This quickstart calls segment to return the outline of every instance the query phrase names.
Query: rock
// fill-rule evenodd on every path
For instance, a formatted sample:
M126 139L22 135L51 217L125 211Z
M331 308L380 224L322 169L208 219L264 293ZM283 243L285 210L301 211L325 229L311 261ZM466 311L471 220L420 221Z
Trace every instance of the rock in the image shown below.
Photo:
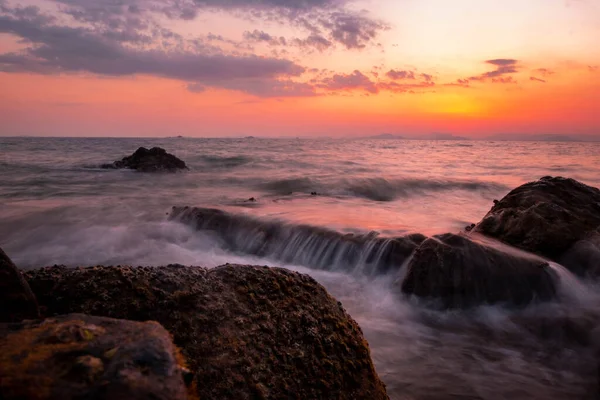
M120 161L116 161L112 164L105 164L100 167L107 169L119 169L124 168L136 170L142 172L175 172L179 170L184 170L188 169L184 161L169 153L165 150L159 147L154 147L150 149L140 147L130 156L124 158Z
M24 319L34 319L39 317L37 302L29 286L18 269L4 252L0 248L0 322L18 322Z
M150 319L158 321L173 335L175 343L181 350L194 374L198 397L202 399L387 399L385 388L374 370L368 345L358 325L326 290L309 276L275 268L226 265L212 269L176 266L156 267L100 267L71 269L64 267L53 267L27 272L27 279L49 315L77 312L142 321Z
M361 268L364 274L380 274L399 269L417 247L417 243L413 239L419 240L421 236L392 238L379 238L372 235L348 235L315 226L287 224L279 221L261 220L243 215L237 215L216 209L181 207L173 207L170 218L191 226L200 231L213 233L229 250L263 257L267 256L280 261L326 270L340 268L347 270Z
M503 303L510 306L523 306L535 301L543 301L553 299L556 293L552 271L547 263L507 253L472 241L466 237L452 234L445 234L427 239L420 246L409 263L407 273L400 285L403 293L430 300L444 308L465 308L486 304Z
M538 181L525 184L515 189L497 203L476 227L475 231L516 247L557 261L573 245L598 231L600 224L600 190L583 184L575 180L558 177L544 177Z
M89 316L80 314L73 314L39 321L28 321L18 324L0 324L0 396L3 400L30 399L44 400L95 399L146 399L183 400L188 398L181 371L180 358L168 332L156 322L136 322Z
M559 259L559 263L578 275L583 276L596 277L600 276L600 234L596 233L588 237L577 242L566 251Z

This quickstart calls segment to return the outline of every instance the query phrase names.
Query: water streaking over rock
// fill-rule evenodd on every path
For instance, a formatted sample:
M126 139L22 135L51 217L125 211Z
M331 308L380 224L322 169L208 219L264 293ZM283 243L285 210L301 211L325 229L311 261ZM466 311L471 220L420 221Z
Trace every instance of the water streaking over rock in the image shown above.
M281 262L306 266L320 269L337 270L363 273L369 275L386 273L391 269L399 269L425 237L418 234L395 238L379 238L374 235L365 235L343 234L322 228L305 225L296 225L275 221L263 221L241 215L230 214L216 209L181 207L173 207L170 218L187 224L198 230L214 234L217 240L221 240L224 247L234 252L239 252L255 256L266 257Z

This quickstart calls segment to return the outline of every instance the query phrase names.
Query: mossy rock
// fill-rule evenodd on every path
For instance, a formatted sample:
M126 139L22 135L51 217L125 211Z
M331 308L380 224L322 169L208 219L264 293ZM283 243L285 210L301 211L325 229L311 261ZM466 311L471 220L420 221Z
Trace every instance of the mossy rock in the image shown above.
M371 359L369 347L358 325L326 290L309 276L277 268L227 265L212 269L171 265L164 267L113 267L69 268L57 266L28 272L26 278L48 316L75 312L141 321L156 320L170 331L195 375L198 397L205 399L388 399L385 387L377 375Z

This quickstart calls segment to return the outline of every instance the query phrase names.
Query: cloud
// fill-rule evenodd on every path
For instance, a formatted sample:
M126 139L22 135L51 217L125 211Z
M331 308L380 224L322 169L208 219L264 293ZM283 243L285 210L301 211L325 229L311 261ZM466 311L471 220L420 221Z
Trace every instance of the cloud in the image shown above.
M485 63L495 66L495 70L478 75L467 78L470 80L480 81L484 81L490 79L494 82L499 83L511 83L508 78L504 78L503 76L512 74L518 72L518 60L512 59L494 59L485 61Z
M188 84L187 85L187 90L194 93L202 93L206 91L206 87L202 84L198 83L190 83Z
M378 36L381 31L388 29L386 24L380 21L374 20L364 14L354 13L346 11L332 12L328 17L321 20L321 26L329 31L331 39L343 45L348 49L362 49L369 43Z
M589 71L593 73L598 71L600 70L600 66L595 66L589 65L588 68Z
M254 42L264 42L268 43L272 45L280 45L284 46L288 44L284 37L277 37L269 34L263 31L260 31L255 29L255 30L251 32L247 31L243 34L244 38L249 41Z
M470 83L468 79L459 79L455 82L447 83L443 84L443 86L452 86L465 87L470 87Z
M292 77L301 75L304 71L303 67L289 60L251 55L226 54L219 51L205 52L194 49L184 49L176 48L169 50L158 47L152 48L138 47L126 45L127 39L106 35L105 31L91 28L75 27L56 25L54 19L47 17L36 8L20 8L10 9L3 7L0 17L0 33L9 33L19 36L27 46L23 51L0 54L0 72L27 72L51 74L68 73L87 73L112 76L122 76L140 74L150 75L191 82L195 82L189 88L199 88L203 82L221 82L246 79L265 82L269 79L279 82L280 77Z
M423 73L419 75L427 82L431 82L433 80L433 76L429 74Z
M212 86L225 89L247 93L257 97L264 98L291 97L310 97L318 95L313 85L302 82L296 82L289 79L279 79L257 78L255 79L249 79L217 80L210 82L205 82L208 86Z
M309 31L310 36L321 37L340 44L349 49L362 49L368 45L384 30L388 29L388 24L373 18L365 11L356 12L346 7L353 0L128 0L108 1L86 0L53 0L64 5L64 12L81 21L110 25L115 29L136 28L155 23L152 15L161 14L171 19L192 20L201 12L227 12L252 20L275 22L285 25L293 25ZM319 41L321 47L324 41Z
M534 81L544 83L546 83L546 80L532 76L528 79L530 79L530 81Z
M333 46L332 42L324 37L318 34L312 34L304 39L293 39L292 43L302 48L313 48L318 50L323 51Z
M343 91L359 89L372 93L378 93L379 90L376 84L368 77L358 70L354 70L351 74L336 74L321 81L321 82L318 86L321 88L333 91Z
M551 70L546 68L539 68L532 71L535 73L541 75L545 77L549 76L554 74L554 71Z
M511 76L506 76L508 77L504 77L492 78L492 83L509 84L515 84L518 82Z
M396 70L392 69L386 73L387 77L393 80L399 80L408 79L412 80L416 79L413 71L403 70Z
M322 52L333 45L333 43L324 37L314 33L309 35L307 38L303 39L296 38L290 39L280 36L278 37L265 32L263 31L255 30L251 32L245 31L243 36L247 41L254 42L262 42L274 46L294 46L302 48L313 48Z

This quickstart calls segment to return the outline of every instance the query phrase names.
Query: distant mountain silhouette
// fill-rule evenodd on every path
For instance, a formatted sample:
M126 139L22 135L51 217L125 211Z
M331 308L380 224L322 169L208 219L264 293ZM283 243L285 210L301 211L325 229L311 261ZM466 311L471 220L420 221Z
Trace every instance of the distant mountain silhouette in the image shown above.
M406 138L400 135L391 134L387 133L382 133L384 134L375 135L366 137L369 139L386 139L393 140L406 139Z
M572 135L550 134L496 134L484 138L484 140L505 141L533 141L556 142L591 142L600 141L600 136L584 135Z

